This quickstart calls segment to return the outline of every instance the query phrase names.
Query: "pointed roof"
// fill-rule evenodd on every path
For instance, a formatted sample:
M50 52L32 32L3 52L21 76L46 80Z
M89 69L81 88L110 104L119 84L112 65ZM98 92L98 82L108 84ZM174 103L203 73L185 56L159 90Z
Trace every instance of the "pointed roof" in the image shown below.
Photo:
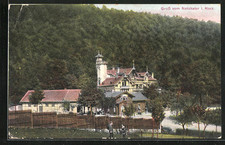
M156 81L157 79L151 77L153 76L150 76L149 75L148 80L151 80Z
M145 100L149 99L147 98L140 92L132 92L131 94L135 97L131 99L134 101L138 101Z
M132 69L133 68L120 68L119 71L119 73L126 73L124 74L129 75L131 73ZM115 76L117 72L117 69L110 69L112 70L107 70L107 74L111 74Z
M97 58L102 58L104 56L100 54L99 49L98 51L98 55L94 56Z
M123 77L124 76L118 76L120 77L115 78L117 77L107 78L98 86L105 86L114 85L120 81Z
M103 55L102 55L98 53L99 54L94 57L98 58L103 58Z
M43 90L44 96L44 100L43 98L41 102L62 102L66 100L67 101L78 101L79 96L81 91L81 89L66 89L62 90ZM29 96L35 91L33 90L28 90L27 92L20 101L21 103L28 102L29 102Z
M119 91L115 92L105 92L105 96L110 98L111 97L117 97L121 95L122 94L130 94L132 97L133 95L132 99L133 101L137 101L148 100L148 98L147 98L140 92L134 92L128 93L130 92L124 92Z

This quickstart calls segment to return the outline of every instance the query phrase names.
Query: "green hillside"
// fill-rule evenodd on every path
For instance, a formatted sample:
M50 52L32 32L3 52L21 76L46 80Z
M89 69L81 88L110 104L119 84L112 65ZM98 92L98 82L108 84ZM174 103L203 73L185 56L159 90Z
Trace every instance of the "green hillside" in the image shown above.
M146 13L137 13L137 12L103 8L98 8L93 5L34 5L24 6L21 12L21 5L11 6L9 13L9 93L11 102L18 102L28 89L33 89L38 85L45 89L81 88L89 83L96 84L95 56L98 50L102 52L104 59L109 62L109 66L132 67L132 60L135 60L135 66L138 71L145 71L147 65L150 72L154 72L155 76L158 80L161 87L168 90L187 92L197 95L206 95L216 99L215 102L219 103L220 99L220 82L221 78L220 73L221 54L220 41L221 35L220 24L212 22L206 22L178 17L170 17Z

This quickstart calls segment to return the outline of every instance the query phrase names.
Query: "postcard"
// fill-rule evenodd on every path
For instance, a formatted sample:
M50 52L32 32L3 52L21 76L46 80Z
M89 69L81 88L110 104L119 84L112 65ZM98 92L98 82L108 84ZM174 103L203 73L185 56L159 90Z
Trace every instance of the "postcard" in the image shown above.
M63 140L67 139L76 140L149 140L174 139L179 140L196 139L200 140L213 139L217 140L221 138L221 11L220 4L69 4L9 4L8 35L8 65L9 69L8 102L8 140L32 140L36 139L45 140Z

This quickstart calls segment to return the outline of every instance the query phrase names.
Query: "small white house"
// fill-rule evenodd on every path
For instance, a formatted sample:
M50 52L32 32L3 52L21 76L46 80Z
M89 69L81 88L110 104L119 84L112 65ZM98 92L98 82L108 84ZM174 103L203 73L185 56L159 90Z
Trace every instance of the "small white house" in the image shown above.
M27 91L27 92L20 101L20 102L22 105L22 110L32 110L32 112L49 112L66 113L70 112L77 113L78 111L78 99L80 95L81 91L81 89L65 89L63 90L43 90L44 96L44 97L39 104L31 104L29 100L29 96L31 96L34 91L35 90L31 90ZM69 102L69 111L66 111L63 105L65 102Z

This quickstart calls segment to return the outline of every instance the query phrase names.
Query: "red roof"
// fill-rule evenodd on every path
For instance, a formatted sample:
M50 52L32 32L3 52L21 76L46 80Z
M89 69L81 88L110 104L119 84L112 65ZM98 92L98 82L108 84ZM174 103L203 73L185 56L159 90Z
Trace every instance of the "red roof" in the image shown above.
M156 79L151 77L150 75L148 78L150 80L156 80Z
M117 77L110 78L106 78L99 86L105 86L112 85L116 84L119 80L121 80L122 77L121 76L119 77L115 78Z
M126 73L124 74L129 75L131 73L132 69L133 68L121 68L120 70L119 68L119 73ZM118 70L116 69L110 69L112 70L107 70L107 74L111 74L115 76Z
M65 89L63 90L43 90L44 96L45 98L40 102L63 102L64 100L69 101L78 101L78 98L80 94L81 90L82 89ZM29 96L35 91L33 90L29 90L23 97L20 101L21 102L29 102Z

